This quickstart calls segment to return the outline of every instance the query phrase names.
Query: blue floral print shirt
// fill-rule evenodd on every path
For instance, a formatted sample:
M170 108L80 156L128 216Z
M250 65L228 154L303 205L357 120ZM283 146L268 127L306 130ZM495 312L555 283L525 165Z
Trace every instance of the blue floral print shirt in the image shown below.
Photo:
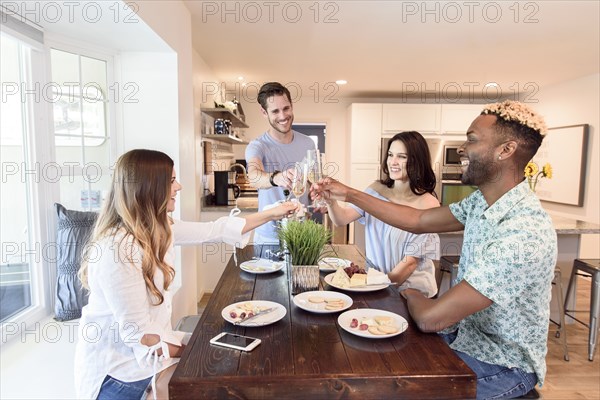
M547 352L547 340L552 282L557 258L557 237L551 219L542 207L540 202L524 180L489 207L480 190L459 202L450 205L451 213L465 226L464 238L456 284L463 279L478 291L492 301L492 305L467 317L446 331L458 330L456 340L451 344L451 348L465 353L481 361L511 368L517 367L527 372L535 372L541 387L546 373L545 357Z

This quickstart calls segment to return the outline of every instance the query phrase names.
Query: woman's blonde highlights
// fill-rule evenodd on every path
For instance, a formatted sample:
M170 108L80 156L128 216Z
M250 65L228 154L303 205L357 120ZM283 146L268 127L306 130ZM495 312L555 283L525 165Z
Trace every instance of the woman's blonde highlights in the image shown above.
M170 198L171 180L173 165L172 159L162 152L147 150L133 150L122 155L116 163L110 192L104 203L89 243L93 244L106 237L123 232L122 242L130 239L141 248L141 264L142 272L147 289L157 300L157 304L161 304L164 300L163 296L156 286L154 280L156 268L161 270L164 277L163 286L166 291L174 278L174 269L164 261L172 239L169 217L167 213L167 205ZM88 273L88 261L85 255L79 275L84 287L89 288L87 279ZM139 262L140 254L134 254L134 249L130 246L124 260L130 263Z

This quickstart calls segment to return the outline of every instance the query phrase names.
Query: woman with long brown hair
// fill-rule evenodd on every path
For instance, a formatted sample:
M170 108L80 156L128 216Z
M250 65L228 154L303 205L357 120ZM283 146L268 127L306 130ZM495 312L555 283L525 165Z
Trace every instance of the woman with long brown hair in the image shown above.
M374 217L356 206L342 207L334 200L327 200L329 214L335 226L342 226L357 220L365 226L366 257L370 264L379 270L386 273L392 282L399 285L399 289L416 288L429 297L434 296L437 292L433 259L439 259L439 238L437 234L415 234L395 228ZM394 203L408 205L421 209L439 207L439 202L434 193L435 183L435 175L432 169L430 153L426 141L420 133L413 131L399 133L392 137L388 143L387 155L382 163L382 168L388 178L374 182L364 191L374 197Z
M204 242L224 242L241 248L247 244L251 230L267 222L281 218L294 212L296 207L293 203L284 203L272 209L250 215L244 218L226 217L207 223L173 221L168 214L175 209L176 196L181 187L176 178L173 160L163 152L148 150L133 150L122 155L116 163L110 192L104 204L87 247L79 278L90 292L88 305L83 308L76 354L75 370L78 398L119 399L141 399L155 374L176 363L184 348L184 333L175 331L171 328L172 284L175 273L173 268L174 244L196 244Z

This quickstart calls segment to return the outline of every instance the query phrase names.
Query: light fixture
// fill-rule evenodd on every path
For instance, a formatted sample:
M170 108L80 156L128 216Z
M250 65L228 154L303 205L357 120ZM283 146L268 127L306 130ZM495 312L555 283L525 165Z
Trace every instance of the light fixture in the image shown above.
M485 84L484 87L490 88L491 87L498 87L499 85L495 82L489 82Z
M238 78L236 78L240 81L243 81L244 79L244 77L242 76L238 76Z
M346 80L336 80L335 83L339 85L344 85L348 83Z

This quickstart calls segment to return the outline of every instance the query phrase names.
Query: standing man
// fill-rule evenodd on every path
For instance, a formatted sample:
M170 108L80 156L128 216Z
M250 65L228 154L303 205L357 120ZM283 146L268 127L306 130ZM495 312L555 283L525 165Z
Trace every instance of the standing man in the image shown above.
M259 91L257 100L260 105L262 114L269 123L269 127L267 131L248 145L245 154L249 178L251 185L258 189L259 210L263 210L267 206L285 199L284 189L291 190L291 182L294 172L294 164L303 160L306 156L308 150L315 149L315 143L307 136L292 130L292 125L294 118L292 102L289 90L278 82L270 82L264 84ZM255 230L254 243L279 243L275 223L268 223ZM301 199L301 203L308 204L308 197L306 193Z
M545 376L551 286L557 255L557 240L552 221L524 179L524 168L536 153L547 130L543 119L521 102L507 101L486 106L468 129L466 141L458 150L462 165L462 183L479 186L478 190L460 202L444 207L420 210L383 201L329 179L315 185L313 189L325 197L351 202L386 223L414 233L458 231L464 229L464 242L461 254L458 275L454 286L437 299L429 299L413 288L400 292L406 298L410 314L422 331L440 332L449 345L477 375L477 399L519 397L533 389L536 383L542 384Z

